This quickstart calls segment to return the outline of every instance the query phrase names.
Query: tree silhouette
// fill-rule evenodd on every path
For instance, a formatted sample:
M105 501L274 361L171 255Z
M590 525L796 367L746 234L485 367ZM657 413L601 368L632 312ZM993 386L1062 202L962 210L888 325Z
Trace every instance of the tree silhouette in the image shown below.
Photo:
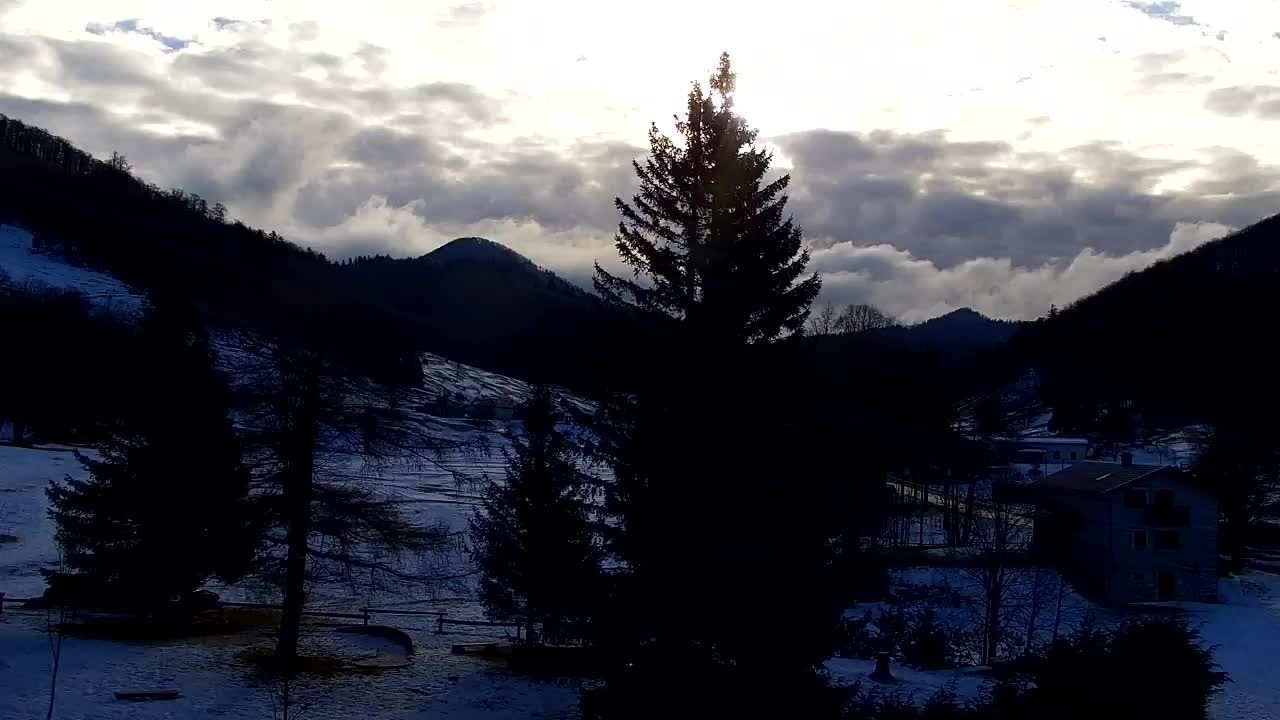
M706 95L696 83L689 93L685 116L677 122L678 143L651 128L649 158L634 165L641 189L631 202L616 200L621 219L615 245L634 277L615 277L597 266L594 286L633 338L634 357L601 408L597 427L601 455L613 471L606 495L608 546L617 559L613 596L599 635L609 658L607 687L592 696L593 711L615 718L667 715L674 706L690 716L730 716L767 709L802 714L820 699L816 669L830 653L839 610L832 588L831 529L818 486L798 492L789 481L816 477L797 418L803 415L789 386L800 381L797 340L821 281L804 274L808 259L799 228L785 214L787 177L768 180L770 154L753 146L756 134L733 110L734 75L724 54ZM788 630L760 626L760 617L787 616ZM764 394L743 392L754 385L771 388Z
M802 280L809 258L800 229L785 212L790 175L766 181L772 154L753 145L758 133L733 111L732 95L737 83L726 52L709 84L714 95L708 97L696 83L689 93L685 119L677 122L680 146L652 126L649 133L650 156L644 163L632 162L641 187L630 203L619 198L614 201L622 217L615 243L623 262L649 281L645 283L612 275L596 264L595 287L607 303L660 313L686 321L696 331L727 342L769 341L802 328L821 283L816 274Z
M897 326L897 322L872 305L866 304L856 304L845 307L838 315L833 324L833 332L842 334L856 333Z
M585 626L600 585L599 552L591 525L590 500L595 483L576 466L573 447L557 426L556 397L546 385L536 387L526 414L523 437L512 434L505 481L489 480L484 492L483 509L472 516L470 524L476 562L481 572L480 597L492 615L501 619L514 619L525 623L527 642L579 640L585 638Z

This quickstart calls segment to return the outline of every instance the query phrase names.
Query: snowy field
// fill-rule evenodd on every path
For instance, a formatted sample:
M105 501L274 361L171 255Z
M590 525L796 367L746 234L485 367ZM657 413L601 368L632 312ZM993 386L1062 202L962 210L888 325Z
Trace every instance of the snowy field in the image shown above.
M65 639L56 718L271 717L271 690L259 683L243 653L249 648L270 649L273 640L270 628L230 636L157 643L128 643L76 638ZM307 708L303 716L320 720L352 717L473 719L523 717L576 718L577 692L574 682L536 681L483 658L451 655L448 644L468 640L504 638L503 628L480 628L437 636L430 617L382 616L374 620L404 629L414 638L417 651L409 668L302 681L294 696ZM0 591L12 597L31 597L44 591L40 570L57 564L44 490L50 480L83 473L71 450L0 446L0 532L17 538L0 546ZM0 719L42 715L47 702L50 661L44 614L11 609L0 621ZM456 484L450 472L432 468L397 468L383 478L387 491L403 499L411 515L421 522L443 522L453 530L461 530L474 504L474 495ZM414 595L390 593L371 595L337 584L314 588L312 607L348 611L367 605L404 605L409 609L445 610L454 619L483 619L482 609L456 590ZM113 690L156 688L177 688L183 696L175 701L136 703L114 700ZM319 652L332 652L335 635L329 626L311 625L306 641ZM218 588L227 598L272 600L258 588ZM500 472L500 462L465 459L478 472Z
M78 289L97 305L128 313L137 313L142 305L144 296L108 274L69 264L52 254L32 251L32 236L30 232L13 226L0 224L0 270L9 275L12 280L19 283L31 281L52 287Z

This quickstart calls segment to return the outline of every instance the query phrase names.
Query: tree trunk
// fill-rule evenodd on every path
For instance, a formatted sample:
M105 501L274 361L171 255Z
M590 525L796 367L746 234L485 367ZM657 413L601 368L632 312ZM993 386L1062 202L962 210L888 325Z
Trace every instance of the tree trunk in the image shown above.
M986 622L986 633L984 653L984 663L989 664L997 657L1000 632L999 621L1001 606L1001 584L999 567L989 568Z
M1033 567L1033 584L1031 595L1028 625L1025 647L1025 651L1029 653L1033 643L1035 631L1035 624L1038 608L1038 597L1040 578L1040 569L1037 567Z
M1065 592L1066 585L1061 575L1059 575L1058 582L1058 591L1056 601L1056 605L1054 622L1052 634L1052 642L1056 643L1059 635L1063 596Z
M289 671L293 668L296 657L305 598L306 565L308 545L311 472L309 453L304 467L290 468L285 491L288 516L286 572L280 632L277 648L277 659L283 668Z
M310 515L316 436L315 403L315 379L307 378L300 389L300 396L291 409L295 416L289 419L291 426L288 432L284 486L285 519L287 524L286 543L287 551L285 581L281 623L276 653L277 663L286 673L286 677L293 672L296 662L302 614L304 609Z

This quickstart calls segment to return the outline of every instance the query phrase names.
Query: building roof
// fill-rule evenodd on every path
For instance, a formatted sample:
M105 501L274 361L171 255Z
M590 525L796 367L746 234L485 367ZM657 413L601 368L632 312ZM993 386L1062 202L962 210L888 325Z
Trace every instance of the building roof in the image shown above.
M1085 438L1079 437L1049 436L1040 437L1034 436L1024 436L1022 437L995 437L991 439L998 443L1022 444L1031 445L1087 445L1089 441Z
M1118 463L1083 461L1074 464L1048 475L1033 483L1033 486L1066 491L1106 494L1170 466L1163 465L1126 465Z

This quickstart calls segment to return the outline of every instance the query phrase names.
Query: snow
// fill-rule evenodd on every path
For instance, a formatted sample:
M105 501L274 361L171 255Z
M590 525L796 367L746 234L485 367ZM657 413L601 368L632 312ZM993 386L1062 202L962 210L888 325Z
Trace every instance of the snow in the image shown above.
M0 445L0 534L15 535L17 542L0 544L0 591L11 597L37 597L44 591L44 580L39 570L57 565L57 551L54 543L52 522L47 515L48 506L45 490L51 480L61 480L68 475L79 479L84 476L83 468L70 450L58 449L22 448Z
M167 642L128 643L70 637L65 640L58 685L57 718L271 717L270 692L260 684L243 653L248 649L270 650L272 627L244 634ZM472 628L437 636L433 616L376 615L374 621L403 629L412 636L416 650L410 667L367 674L342 674L333 678L305 680L294 692L300 703L308 705L304 716L323 720L376 714L380 718L440 718L444 720L483 720L513 717L577 718L577 691L575 682L538 681L506 669L501 663L477 657L451 655L450 643L469 640L506 638L503 628ZM44 591L40 569L57 563L44 489L50 480L83 473L70 449L0 447L0 532L17 536L19 542L0 544L0 590L12 597L31 597ZM0 619L0 718L30 717L43 712L48 697L49 653L44 613L10 609ZM442 521L455 530L463 526L475 499L444 470L392 468L382 478L388 491L404 497L409 514L422 523ZM483 619L482 607L467 597L429 597L410 604L399 594L362 595L339 583L312 588L311 607L350 611L369 604L446 611L452 619ZM378 639L334 633L330 626L309 624L305 643L313 652L351 657L400 651ZM136 703L114 700L113 690L178 688L179 700ZM256 587L218 588L228 599L258 597Z
M955 683L955 690L958 698L976 698L982 686L991 681L976 668L936 671L918 671L895 663L891 664L891 673L898 682L891 684L880 684L870 678L876 663L873 659L832 658L824 665L834 684L850 686L861 681L863 689L869 692L876 687L887 691L897 690L917 703L922 703L939 690L951 683Z
M270 638L257 634L167 642L126 643L71 637L64 638L54 715L61 720L136 718L271 717L272 689L258 678L244 652L245 647L270 648ZM340 673L328 678L304 677L291 690L294 714L316 720L374 717L392 719L495 720L514 717L576 718L577 693L573 683L536 682L478 657L450 655L446 644L459 638L416 631L415 641L422 644L413 664L405 668L369 673ZM49 698L50 652L42 614L9 613L0 624L0 718L43 716ZM115 700L113 690L176 689L181 697L171 701L137 702ZM332 636L330 627L313 631Z
M32 235L29 231L13 226L0 224L0 269L17 283L34 282L52 287L78 289L97 305L127 314L135 314L141 310L144 299L143 294L132 289L109 274L70 264L52 253L32 251Z
M1211 703L1211 716L1216 720L1258 720L1280 718L1280 663L1276 663L1280 640L1280 575L1252 570L1238 577L1221 579L1219 593L1223 604L1179 603L1162 603L1179 607L1187 612L1188 620L1200 629L1205 643L1213 649L1215 659L1231 679Z

